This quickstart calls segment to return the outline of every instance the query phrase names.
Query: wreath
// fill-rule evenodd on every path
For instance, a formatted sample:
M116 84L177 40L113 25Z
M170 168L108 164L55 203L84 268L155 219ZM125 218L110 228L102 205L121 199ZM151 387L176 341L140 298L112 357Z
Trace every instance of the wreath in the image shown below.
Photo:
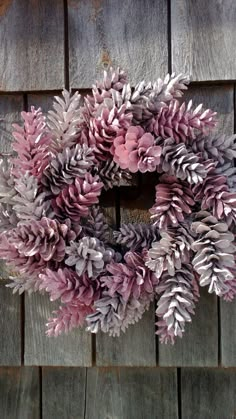
M182 337L186 322L190 322L199 298L199 286L207 286L209 293L214 293L229 302L236 296L235 261L236 249L234 243L236 212L235 173L236 137L215 134L216 113L199 105L195 109L191 101L187 104L178 100L187 88L189 79L182 75L167 75L164 80L159 79L154 83L141 82L132 90L124 71L109 69L101 82L97 82L82 103L78 92L72 95L64 89L61 97L55 97L53 108L44 117L40 109L31 108L30 112L22 112L23 126L14 124L13 154L1 154L0 171L0 257L5 260L10 273L10 287L16 292L47 292L51 301L58 300L62 303L48 321L46 334L55 336L85 324L88 331L95 333L100 330L114 337L140 319L153 300L157 299L157 333L161 342L173 344L176 337ZM151 172L156 174L156 195L150 213L150 223L124 224L112 234L99 205L100 192L131 181L133 174Z

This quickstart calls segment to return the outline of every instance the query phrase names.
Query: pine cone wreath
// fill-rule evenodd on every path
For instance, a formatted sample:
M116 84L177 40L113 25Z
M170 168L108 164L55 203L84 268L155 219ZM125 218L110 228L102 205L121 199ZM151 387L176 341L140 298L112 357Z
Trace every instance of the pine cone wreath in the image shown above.
M44 115L41 109L32 108L27 112L22 112L22 125L14 125L13 153L1 153L0 161L0 257L5 261L10 283L6 285L16 293L47 292L51 300L61 304L48 320L46 335L57 336L74 328L85 326L92 334L101 331L115 337L140 320L153 301L157 299L157 333L161 343L174 343L184 332L194 313L199 296L199 286L207 286L208 291L230 302L236 297L236 249L235 245L236 223L236 169L233 164L236 154L236 135L227 136L216 132L216 112L200 105L194 108L191 99L188 104L179 101L187 88L190 79L182 74L172 74L152 82L141 81L132 89L124 70L111 68L104 72L104 78L92 85L92 94L86 96L83 103L78 92L71 94L64 89L62 97L56 96L51 110ZM121 188L133 180L132 174L136 173L138 193L147 182L142 179L150 171L155 182L155 198L150 211L150 222L119 224L119 199L116 199L117 229L113 232L102 212L103 192L114 187ZM116 188L113 195L118 196Z

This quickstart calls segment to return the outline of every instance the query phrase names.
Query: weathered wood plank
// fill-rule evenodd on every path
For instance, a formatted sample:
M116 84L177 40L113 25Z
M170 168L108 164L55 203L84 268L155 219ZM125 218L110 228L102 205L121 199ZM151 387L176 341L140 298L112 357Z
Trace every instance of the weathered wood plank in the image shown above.
M39 373L38 368L23 367L19 368L0 368L0 405L1 419L27 419L31 418L38 419L40 418L40 401L39 378Z
M115 67L119 66L128 72L132 84L136 83L145 77L147 79L155 79L167 73L168 60L167 43L167 3L163 0L138 0L128 0L122 3L109 0L83 1L75 0L68 0L69 29L70 81L72 88L89 88L96 79L101 76L101 69L111 65ZM132 13L132 19L129 18Z
M0 41L1 45L0 56L0 91L21 91L55 89L64 87L64 13L63 0L50 0L43 2L36 0L7 0L8 7L1 8L0 22Z
M235 26L236 14L236 4L234 0L228 0L223 2L220 0L206 2L203 0L176 0L171 2L171 31L172 53L172 70L176 72L182 72L191 74L192 80L228 80L235 79L236 54L235 50L236 32Z
M45 324L47 320L51 315L52 311L58 308L59 304L53 303L50 301L48 295L33 294L33 295L25 297L25 354L24 359L25 365L38 365L71 366L91 366L91 338L90 334L81 329L75 329L67 335L62 335L56 338L50 338L45 335Z
M12 134L12 123L19 123L20 119L20 113L23 109L23 95L0 95L0 152L11 152L12 148L11 144L13 139Z
M86 368L44 368L42 370L42 415L43 419L84 419L85 407L86 381Z
M182 339L177 339L175 345L169 345L159 344L159 360L158 364L161 366L218 366L218 333L217 310L217 299L214 295L209 295L206 289L201 289L201 297L197 306L195 314L192 318L192 323L186 325L186 331Z
M236 367L236 335L235 331L236 311L236 299L231 303L223 301L220 301L221 325L221 362L223 366L228 367L232 366Z
M208 419L212 418L217 419L232 419L236 417L236 371L232 370L199 368L183 368L181 372L182 416L182 419Z
M109 418L130 419L153 418L151 419L166 418L174 419L178 417L177 410L177 382L175 369L141 368L93 368L88 370L86 401L86 419Z
M5 288L5 281L0 284L0 333L2 337L2 343L0 353L0 365L20 365L21 361L21 338L20 334L21 324L21 299L17 296L13 296L11 290ZM20 112L23 107L23 95L0 95L0 152L10 152L11 150L12 134L11 136L13 122L19 122ZM3 261L0 261L0 275L1 279L7 279L8 276L8 272Z
M97 365L102 366L114 365L129 366L156 366L156 353L154 317L154 306L152 305L149 311L145 313L142 319L136 324L129 327L126 332L119 337L112 338L102 333L97 335L96 355ZM139 187L133 188L127 187L129 188L122 188L121 195L122 199L121 204L121 223L129 222L130 221L135 222L141 220L145 221L148 216L147 209L150 205L150 196L149 189L145 187L145 196L139 194Z
M5 285L6 281L0 283L0 334L1 338L0 361L0 365L4 366L12 366L21 364L21 299L19 296L13 295L11 290L6 288Z

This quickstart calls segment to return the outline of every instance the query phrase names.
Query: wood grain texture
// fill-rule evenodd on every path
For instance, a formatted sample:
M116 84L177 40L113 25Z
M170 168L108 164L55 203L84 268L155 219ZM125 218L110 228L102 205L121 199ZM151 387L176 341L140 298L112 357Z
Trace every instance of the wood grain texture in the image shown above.
M232 303L226 302L222 300L220 303L221 323L220 321L221 331L221 362L223 366L228 367L233 366L231 367L236 367L236 335L235 331L236 311L236 299Z
M43 419L84 419L85 409L86 376L86 368L44 368L42 370L42 415Z
M0 91L21 91L55 89L64 87L64 13L63 0L50 0L46 1L34 0L12 0L7 8L0 10L0 41L1 45L0 54Z
M8 152L12 151L12 143L13 139L12 134L12 123L19 123L21 118L20 117L20 113L23 109L23 95L7 95L3 94L5 95L0 95L0 152ZM1 28L1 22L0 25Z
M141 368L93 368L88 370L86 400L86 410L85 419L109 418L114 419L141 419L148 418L156 419L163 418L174 419L178 417L177 412L177 382L175 369Z
M149 311L145 313L142 319L136 324L130 326L124 334L122 332L120 337L110 337L102 333L98 334L96 341L96 361L97 365L102 366L116 365L117 366L156 366L156 360L155 328L154 324L155 320L154 313L154 306L152 305ZM146 188L146 196L140 195L140 186L134 187L130 187L122 188L120 192L121 200L121 210L120 219L121 223L129 222L131 219L133 223L140 219L145 220L147 217L147 207L150 203L149 193Z
M57 309L59 305L50 301L48 295L33 294L33 295L25 297L25 350L24 361L25 365L38 365L71 366L90 366L92 361L91 358L91 335L84 330L80 329L75 329L67 335L62 335L56 338L50 338L45 335L45 324L50 316L51 317L53 310Z
M161 366L218 366L218 333L217 310L217 299L214 295L209 295L206 289L201 289L201 297L197 306L195 315L192 318L192 323L186 325L186 331L182 339L178 338L174 346L170 345L159 344L159 359L158 364Z
M39 373L38 368L22 367L20 368L0 368L0 409L1 419L40 419L40 406Z
M236 416L236 370L199 368L183 368L181 372L182 416L182 419L208 419L212 418L217 419L234 419Z
M1 338L0 359L0 365L5 366L13 366L21 364L21 299L18 295L13 295L11 290L5 287L5 282L0 281L0 334Z
M101 70L111 65L114 67L118 66L128 71L131 83L135 83L144 77L148 79L155 79L160 76L164 76L167 71L168 56L167 47L167 2L163 0L128 0L121 2L110 0L68 0L69 29L70 81L72 88L89 88L95 80L101 76Z
M223 1L219 0L205 2L204 0L173 0L171 3L171 31L172 53L172 71L179 73L187 73L191 75L192 80L202 81L215 80L230 80L235 79L236 53L235 49L236 33L235 23L236 17L236 4L234 0Z

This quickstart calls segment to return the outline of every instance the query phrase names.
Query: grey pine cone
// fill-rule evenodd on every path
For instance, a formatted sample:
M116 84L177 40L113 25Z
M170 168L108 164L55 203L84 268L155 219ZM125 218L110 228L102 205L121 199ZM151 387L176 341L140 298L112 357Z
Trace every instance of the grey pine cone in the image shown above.
M52 191L52 193L56 195L60 193L62 187L69 184L72 184L74 177L84 177L88 170L93 166L94 162L94 157L92 149L85 144L82 145L78 144L73 148L67 147L52 160L42 179L42 183Z
M159 240L160 237L158 228L151 224L139 223L130 223L126 224L122 224L119 231L116 231L113 233L117 243L124 245L134 251L138 249L149 248L153 242Z

